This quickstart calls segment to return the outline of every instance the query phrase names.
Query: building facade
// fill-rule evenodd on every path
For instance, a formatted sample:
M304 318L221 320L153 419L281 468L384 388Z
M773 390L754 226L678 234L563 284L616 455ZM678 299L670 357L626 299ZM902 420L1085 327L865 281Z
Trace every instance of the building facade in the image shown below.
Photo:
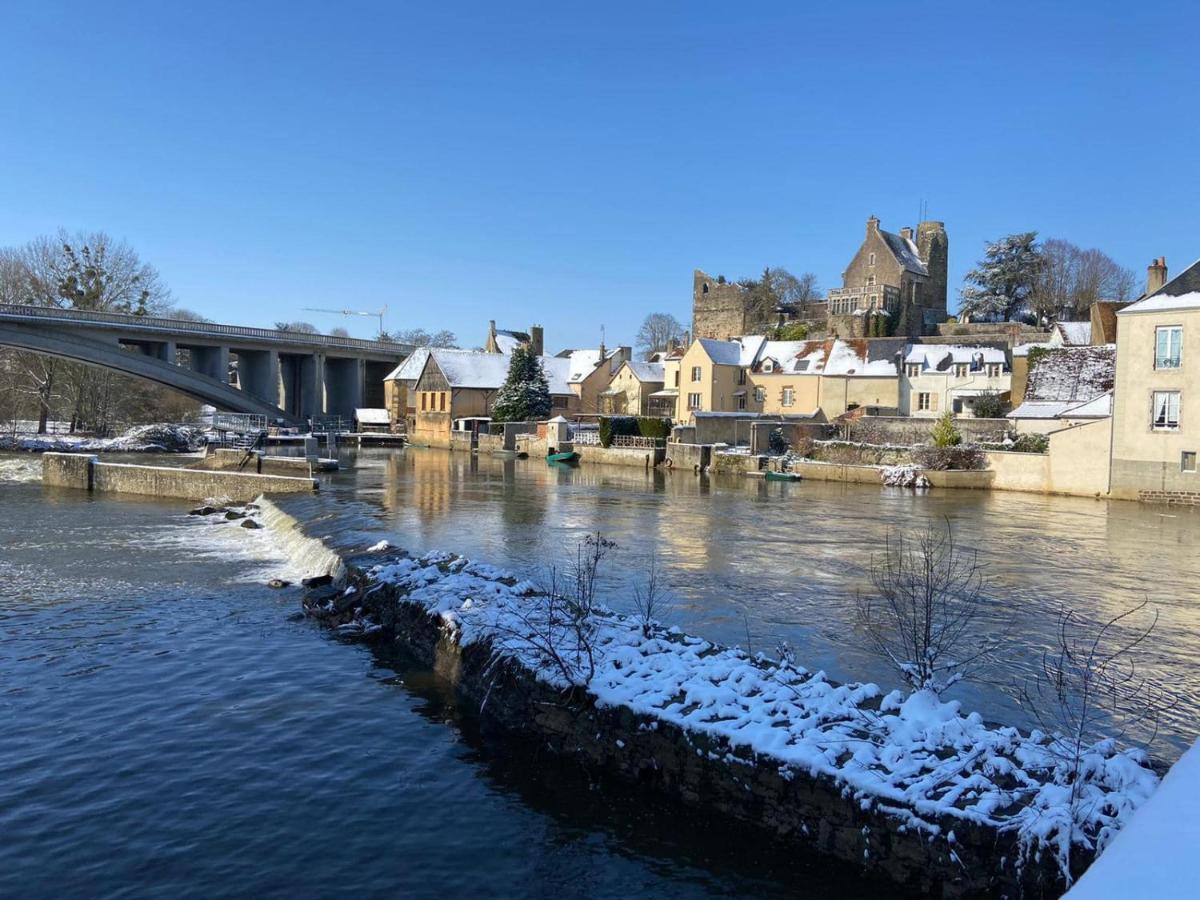
M1011 390L1011 374L1004 351L989 346L923 345L913 345L905 357L899 396L901 414L918 418L936 418L949 409L954 417L973 417L975 400L984 395L997 395L1007 401Z

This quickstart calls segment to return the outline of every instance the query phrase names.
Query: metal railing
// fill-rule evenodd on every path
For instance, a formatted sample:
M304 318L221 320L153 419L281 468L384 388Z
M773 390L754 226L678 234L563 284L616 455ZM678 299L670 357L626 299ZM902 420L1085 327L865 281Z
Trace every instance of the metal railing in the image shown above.
M412 345L384 341L356 339L316 334L192 321L152 316L138 316L120 313L10 304L0 304L0 318L19 320L53 320L58 322L181 334L191 334L209 337L241 337L270 342L349 350L368 350L402 356L410 354L414 349Z
M577 430L573 431L571 439L574 444L590 446L600 446L600 439L598 430Z
M621 448L648 449L654 449L665 446L665 439L633 435L617 435L612 438L611 446Z

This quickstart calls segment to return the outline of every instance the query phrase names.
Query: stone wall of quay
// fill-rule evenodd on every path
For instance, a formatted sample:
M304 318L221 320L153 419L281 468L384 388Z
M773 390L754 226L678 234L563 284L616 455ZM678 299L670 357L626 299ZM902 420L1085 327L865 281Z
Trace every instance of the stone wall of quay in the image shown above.
M253 452L247 455L246 451L234 449L222 448L213 451L200 462L187 468L194 470L207 470L236 471L248 473L302 477L312 477L312 465L306 457L294 456L271 456Z
M939 834L954 833L953 845L921 828L905 827L895 811L862 802L828 776L789 769L770 756L741 754L718 737L692 731L624 706L601 706L583 689L565 693L543 682L509 657L497 657L488 642L461 645L457 631L392 585L371 582L364 572L381 559L369 552L345 559L347 581L357 587L354 593L319 587L305 598L306 612L335 628L368 616L380 626L364 639L398 645L437 674L479 717L483 726L536 745L681 804L720 813L777 837L853 865L895 883L901 893L935 898L1058 896L1062 881L1051 860L1029 860L1018 870L1019 849L1015 835L957 819L935 822Z
M651 468L663 462L667 452L663 449L645 449L614 447L605 448L598 445L579 445L576 449L580 456L580 463L617 465L644 468Z
M231 471L215 471L99 462L96 456L53 453L44 453L43 458L43 482L50 485L96 491L126 493L197 500L213 497L223 497L235 502L248 502L263 494L311 492L317 489L319 483L310 477L293 477Z

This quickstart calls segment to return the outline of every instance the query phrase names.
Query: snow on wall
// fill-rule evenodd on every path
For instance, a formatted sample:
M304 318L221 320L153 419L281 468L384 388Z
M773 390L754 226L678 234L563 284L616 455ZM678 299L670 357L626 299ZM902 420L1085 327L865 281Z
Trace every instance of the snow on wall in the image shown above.
M623 707L726 742L733 752L778 760L781 771L831 777L862 804L896 816L897 826L939 835L944 818L1015 833L1029 854L1049 853L1065 869L1073 846L1104 847L1159 783L1141 753L1102 742L1086 751L1078 804L1071 805L1070 769L1043 734L986 725L977 713L963 714L957 702L943 702L929 692L885 694L871 683L838 684L796 665L775 662L656 625L647 631L639 621L599 609L593 639L594 671L587 672L582 652L572 654L570 636L550 615L548 601L534 585L492 567L439 551L417 558L401 558L372 567L369 579L398 588L403 602L416 604L432 615L463 645L489 641L495 653L516 661L553 687L583 686L601 706ZM553 634L571 673L549 661L532 636ZM379 626L361 621L352 627L368 630Z

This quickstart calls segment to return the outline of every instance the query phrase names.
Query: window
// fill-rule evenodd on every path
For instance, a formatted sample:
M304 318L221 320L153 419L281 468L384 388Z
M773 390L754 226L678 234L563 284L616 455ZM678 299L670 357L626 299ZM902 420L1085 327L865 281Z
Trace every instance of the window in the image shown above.
M740 393L737 397L737 410L745 410L747 407L747 399L745 393Z
M794 405L794 389L791 387L784 387L782 393L781 405L785 407L790 407Z
M567 397L560 395L553 395L551 399L552 405L552 409L565 409L567 406Z
M738 378L738 385L746 385L746 369L739 369Z
M1180 368L1181 361L1182 326L1165 326L1156 328L1156 346L1155 369L1165 369Z
M765 402L766 398L766 389L760 386L755 388L755 398L756 402L761 403Z
M952 410L955 415L960 415L963 411L964 405L962 399L957 399L957 398L952 401Z
M938 409L938 395L927 392L922 392L918 394L918 410L936 412Z
M918 377L921 375L922 367L921 363L910 363L906 365L906 374L910 377Z
M679 387L680 379L680 373L678 369L674 373L674 387L677 388Z
M1197 453L1194 451L1183 451L1181 455L1181 471L1193 473L1197 472Z
M873 266L876 264L876 254L873 252L868 255L868 265Z
M869 308L873 310L877 308L878 304L878 295L872 294L869 299Z
M693 366L691 370L691 382L700 382L702 379L702 366Z
M701 403L701 393L688 393L687 409L692 410L700 409Z
M955 378L965 378L968 374L969 367L968 364L962 363L955 363Z
M427 408L427 402L428 394L425 392L421 392L421 410L426 412Z
M876 285L876 277L873 273L872 275L867 276L866 284L869 286Z
M706 281L702 287L702 293L705 294L709 293L709 285Z
M998 363L991 363L987 365L987 374L989 378L994 378L999 377L1002 373L1002 365Z
M774 360L768 359L763 362L762 367L762 371L765 373L771 373L774 369Z
M1180 391L1167 391L1165 392L1153 392L1152 407L1152 430L1178 430L1180 422Z

